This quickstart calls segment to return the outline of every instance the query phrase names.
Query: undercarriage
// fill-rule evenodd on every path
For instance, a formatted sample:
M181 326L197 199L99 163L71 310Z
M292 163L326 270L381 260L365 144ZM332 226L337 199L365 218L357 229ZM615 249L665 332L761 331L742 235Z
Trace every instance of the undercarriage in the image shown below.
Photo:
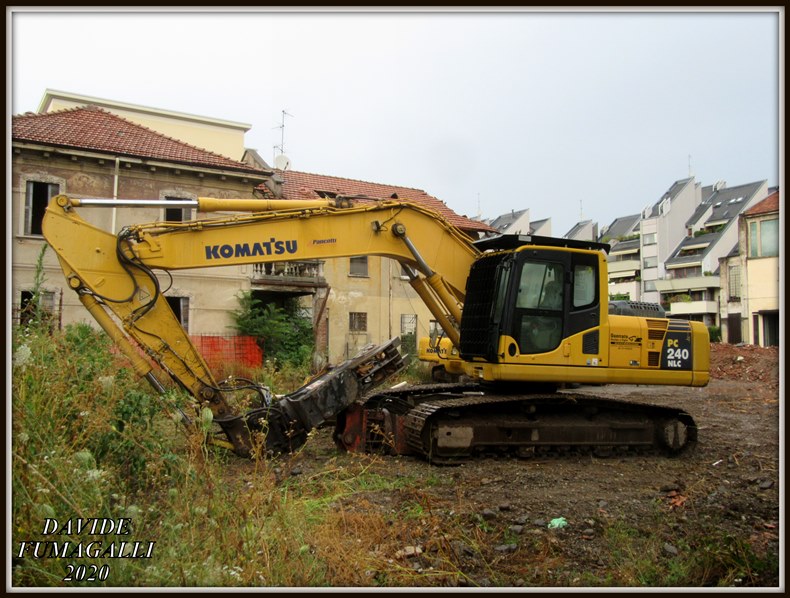
M487 456L546 457L585 453L601 456L659 453L671 456L693 447L697 440L697 425L687 412L674 408L598 397L577 391L559 390L552 386L499 386L476 383L452 383L394 387L386 390L374 390L405 366L407 361L398 351L399 339L393 339L323 373L298 390L275 400L261 392L262 401L242 416L216 421L222 427L242 424L251 435L262 437L261 449L269 454L293 452L307 441L310 430L335 421L334 439L337 446L345 451L417 456L435 464L452 464Z
M672 456L691 448L697 441L697 426L688 412L673 408L608 399L568 391L525 393L502 392L476 384L440 384L384 391L353 404L338 416L334 437L338 446L346 450L420 456L434 464L450 464L490 455L511 455L524 458L582 452L602 456L656 452Z

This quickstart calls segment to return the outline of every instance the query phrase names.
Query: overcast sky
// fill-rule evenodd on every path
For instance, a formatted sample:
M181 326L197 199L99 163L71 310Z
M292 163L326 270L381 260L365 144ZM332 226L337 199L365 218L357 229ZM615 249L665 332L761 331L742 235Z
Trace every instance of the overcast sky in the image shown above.
M46 88L250 124L245 142L271 164L281 142L294 170L418 188L439 198L461 215L490 217L529 207L532 220L551 218L553 235L562 236L580 219L592 219L604 227L617 217L636 213L657 201L673 182L693 174L705 186L724 179L731 186L765 180L772 186L780 184L779 108L784 106L784 64L779 62L781 13L769 12L483 12L466 9L425 12L105 12L33 12L23 7L11 13L10 96L13 115L37 110ZM286 110L284 131L279 128Z

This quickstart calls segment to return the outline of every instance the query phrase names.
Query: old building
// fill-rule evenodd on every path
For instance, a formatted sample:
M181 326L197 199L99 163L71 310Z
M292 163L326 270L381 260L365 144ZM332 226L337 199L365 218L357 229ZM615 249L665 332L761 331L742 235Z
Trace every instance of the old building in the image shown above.
M78 197L109 198L140 198L161 200L194 199L200 197L255 198L254 189L269 180L272 173L166 136L95 106L89 105L47 113L14 116L12 120L12 299L16 309L24 307L30 296L37 259L45 244L41 229L42 218L50 197L62 193ZM249 286L249 274L239 267L225 267L198 272L175 273L166 293L168 300L190 334L211 333L228 333L229 318L226 314L237 306L236 293ZM45 251L43 258L43 296L58 321L63 324L90 319L74 292L66 288L64 277L53 251ZM138 222L183 220L201 216L186 208L105 209L96 208L83 210L86 221L108 231L117 232L126 225Z
M251 128L250 124L143 106L66 92L47 89L36 112L40 114L88 106L94 106L171 138L195 147L228 157L235 161L242 161L245 150L244 143L244 136Z
M49 198L60 193L76 196L126 199L267 198L303 199L347 195L411 201L434 210L473 237L491 229L483 223L462 217L422 190L291 171L275 171L243 143L249 125L58 92L46 92L40 111L12 117L12 255L13 303L17 314L31 298L37 260L44 246L40 223ZM190 335L233 335L232 311L238 309L240 293L250 290L262 300L275 304L288 297L300 297L314 318L319 350L331 361L341 360L363 345L401 335L427 335L435 324L419 297L413 292L396 261L360 255L346 260L289 262L213 268L174 272L172 282L165 285L167 299ZM46 250L43 256L43 302L61 325L79 321L93 322L73 292L68 289L54 253ZM88 221L112 233L131 223L204 218L208 215L181 208L141 208L109 209L93 208L80 211Z
M325 336L331 360L350 356L366 344L400 336L405 339L429 335L437 326L430 313L411 287L405 274L398 263L390 259L373 256L358 256L347 259L331 260L315 265L327 284L326 304L318 304L315 320L318 333ZM285 170L276 174L281 183L281 197L285 199L311 199L344 196L383 199L394 199L418 204L433 210L474 239L492 230L487 224L456 214L441 201L422 190L324 175ZM256 285L256 291L264 293L270 291L261 284L273 282L271 278ZM349 234L357 234L353 231L343 231Z
M778 345L780 333L779 324L780 269L779 258L779 191L777 190L738 216L738 240L732 251L726 256L720 258L721 290L720 314L722 330L722 340L733 344L742 342L764 346Z

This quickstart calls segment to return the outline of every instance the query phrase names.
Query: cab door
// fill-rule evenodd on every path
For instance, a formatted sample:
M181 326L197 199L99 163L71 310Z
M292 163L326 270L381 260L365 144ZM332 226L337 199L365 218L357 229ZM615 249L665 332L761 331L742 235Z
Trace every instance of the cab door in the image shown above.
M560 251L528 250L518 253L516 273L512 278L511 317L507 330L508 334L517 341L519 352L523 354L545 353L555 350L560 344L566 333L566 317L569 293L570 254Z
M600 326L600 301L598 256L594 253L548 250L529 250L518 253L516 273L512 278L512 317L507 328L508 335L517 340L519 352L523 354L543 353L556 350L564 338ZM585 353L597 353L599 342L597 333L585 337Z

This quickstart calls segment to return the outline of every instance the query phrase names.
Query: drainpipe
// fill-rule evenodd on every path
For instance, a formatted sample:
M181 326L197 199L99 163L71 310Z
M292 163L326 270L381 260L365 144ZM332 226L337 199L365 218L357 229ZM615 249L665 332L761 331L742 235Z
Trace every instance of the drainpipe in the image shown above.
M388 335L388 339L393 338L393 329L392 325L393 311L393 293L392 280L393 260L386 260L388 263L388 271L387 275L388 283Z
M120 158L116 156L115 161L115 167L113 189L113 201L118 199L119 170ZM112 211L112 216L111 233L115 235L116 229L116 224L117 208L113 206Z

